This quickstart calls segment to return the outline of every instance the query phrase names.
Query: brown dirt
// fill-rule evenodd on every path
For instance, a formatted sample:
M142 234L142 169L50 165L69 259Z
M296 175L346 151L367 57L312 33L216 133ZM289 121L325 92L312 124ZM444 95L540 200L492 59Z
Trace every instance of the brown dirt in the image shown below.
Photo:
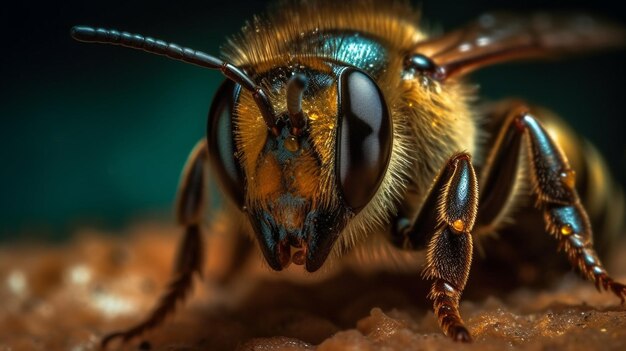
M197 284L191 297L163 326L124 346L113 345L128 350L406 350L626 350L626 311L612 294L596 292L594 287L571 273L565 274L548 287L532 290L521 286L511 290L491 290L489 279L481 279L481 284L467 293L460 310L476 340L472 345L458 345L442 335L430 309L425 302L426 284L416 274L362 276L355 274L343 274L323 282L304 284L287 283L278 279L279 275L262 269L247 269L238 277L218 284L211 278L220 261L219 249L213 249L209 257L207 277ZM47 245L5 245L0 252L0 350L97 350L99 339L108 332L129 326L147 313L167 282L178 232L176 228L145 224L129 229L129 236L122 237L98 232L83 232L72 242L54 247ZM608 265L612 274L626 282L626 255L618 254ZM626 245L615 248L617 253L626 253ZM498 278L492 277L496 287Z

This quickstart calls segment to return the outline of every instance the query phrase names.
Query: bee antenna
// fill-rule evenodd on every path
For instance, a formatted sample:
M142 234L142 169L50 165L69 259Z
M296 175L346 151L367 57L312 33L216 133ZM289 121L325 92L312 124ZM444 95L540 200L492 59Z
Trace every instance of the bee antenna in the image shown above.
M274 134L278 134L275 115L267 93L248 76L244 71L233 65L203 52L184 47L171 43L136 34L109 29L97 28L86 26L74 26L71 30L71 36L76 40L82 42L99 43L115 45L141 50L210 69L220 70L225 77L233 81L252 93L254 99L259 108L266 125Z
M305 128L307 119L302 109L302 97L308 83L307 78L301 74L296 74L290 78L287 84L287 108L291 122L292 132L293 135L299 135L301 131Z

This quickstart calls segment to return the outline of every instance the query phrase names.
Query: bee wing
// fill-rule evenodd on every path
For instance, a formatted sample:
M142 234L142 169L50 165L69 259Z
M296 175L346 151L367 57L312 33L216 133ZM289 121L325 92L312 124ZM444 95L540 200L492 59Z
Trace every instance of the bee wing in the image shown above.
M528 15L517 15L509 13L498 13L496 14L485 14L465 27L419 43L413 52L429 56L443 71L445 78L465 74L479 68L501 62L523 59L549 57L557 57L569 54L626 45L626 29L622 26L595 16L580 13L558 14L537 13Z

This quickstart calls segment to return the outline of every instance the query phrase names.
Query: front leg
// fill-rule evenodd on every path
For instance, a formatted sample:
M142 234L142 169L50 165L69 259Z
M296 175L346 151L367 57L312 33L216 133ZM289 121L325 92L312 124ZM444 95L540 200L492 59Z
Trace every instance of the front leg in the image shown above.
M452 157L437 178L420 213L413 224L397 228L396 237L404 237L405 246L418 245L423 242L427 243L426 267L423 273L425 278L435 280L428 297L433 301L435 315L444 333L457 341L471 342L471 335L464 325L458 309L460 298L467 281L472 260L473 247L471 233L477 215L478 199L478 187L476 177L469 154L461 153Z
M558 239L560 248L564 249L571 265L578 268L584 277L595 283L597 288L611 291L620 298L623 304L626 294L626 286L613 280L605 270L593 247L593 234L589 218L582 205L575 187L575 175L564 154L544 129L537 119L528 113L528 108L519 103L509 108L506 120L494 147L489 156L484 172L481 176L481 186L484 195L480 204L478 226L494 229L505 211L506 205L514 191L516 179L515 175L520 167L520 149L526 143L529 165L529 172L533 191L536 197L536 206L543 211L547 231Z
M175 264L173 276L166 291L161 297L158 303L151 313L142 322L126 330L112 333L103 338L101 344L105 349L111 341L118 338L125 342L161 324L167 315L174 311L178 302L182 301L191 290L194 274L200 275L203 263L203 244L200 227L205 202L206 192L205 178L208 159L208 150L206 140L198 142L189 157L182 176L176 212L179 224L185 227L185 232L179 247L179 251Z

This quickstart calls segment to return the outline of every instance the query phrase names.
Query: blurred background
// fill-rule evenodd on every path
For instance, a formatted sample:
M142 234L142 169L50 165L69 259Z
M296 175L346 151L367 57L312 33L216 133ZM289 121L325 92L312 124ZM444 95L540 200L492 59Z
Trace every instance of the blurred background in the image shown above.
M219 73L126 49L83 44L70 40L69 29L76 24L95 25L140 33L216 54L227 36L237 32L245 21L266 8L267 2L243 0L190 2L153 1L142 4L117 1L88 2L70 0L60 3L14 2L0 14L3 37L0 71L2 79L0 99L0 240L27 238L62 239L78 227L119 228L138 218L160 218L173 221L172 208L180 172L189 151L205 133L206 115L213 95L222 79ZM517 95L553 109L596 145L605 156L615 177L624 185L626 177L625 106L626 52L622 50L559 62L510 64L486 69L474 75L474 81L480 85L482 97L490 100ZM564 9L590 11L626 24L626 15L618 1L507 1L469 1L433 0L422 2L423 16L430 27L453 29L489 10L519 11Z

